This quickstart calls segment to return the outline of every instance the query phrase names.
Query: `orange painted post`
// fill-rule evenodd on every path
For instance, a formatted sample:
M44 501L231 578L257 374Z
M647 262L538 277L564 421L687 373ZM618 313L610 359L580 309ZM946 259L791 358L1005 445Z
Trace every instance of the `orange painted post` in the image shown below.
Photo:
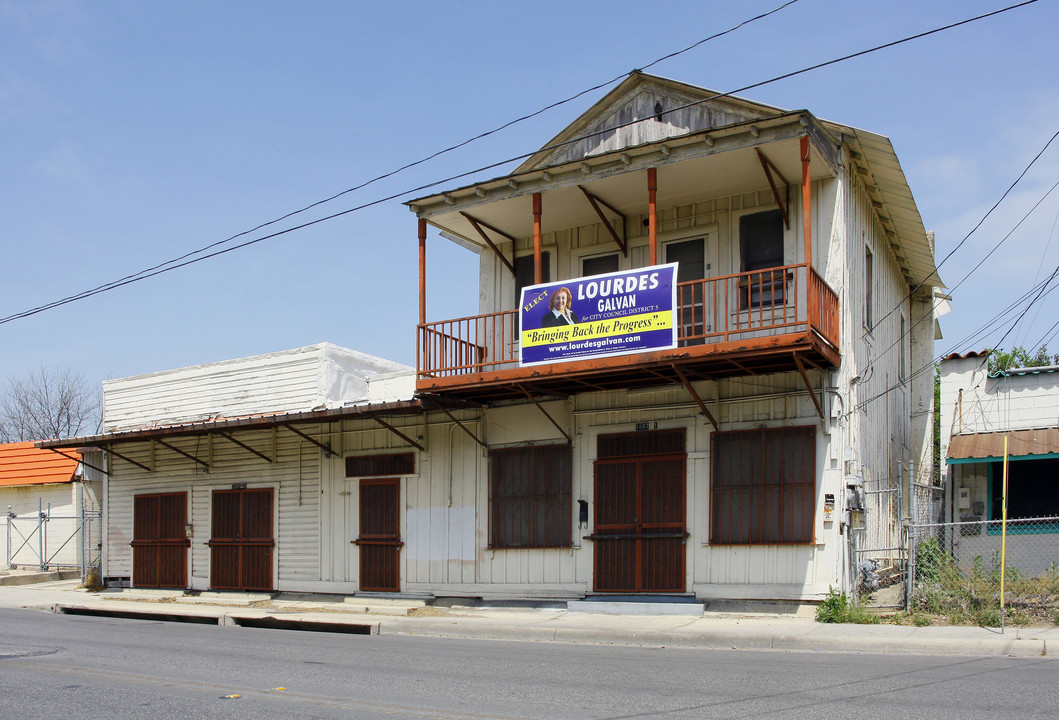
M649 199L649 265L657 265L657 205L656 201L657 187L657 173L656 168L648 168L647 175L647 179Z
M541 193L534 193L532 197L533 207L534 258L534 284L540 284L542 281L542 197Z
M426 219L420 218L418 222L419 252L419 322L421 326L426 323L426 252L427 224Z
M802 172L802 204L804 247L804 261L808 268L812 266L811 208L810 163L810 146L808 136L803 136L800 141Z

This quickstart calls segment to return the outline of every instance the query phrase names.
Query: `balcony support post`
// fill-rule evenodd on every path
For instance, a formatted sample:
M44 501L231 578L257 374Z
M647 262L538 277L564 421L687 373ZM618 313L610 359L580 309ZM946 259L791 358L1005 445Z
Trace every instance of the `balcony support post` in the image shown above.
M419 324L423 326L426 322L426 252L427 222L425 218L420 218L418 222L419 254Z
M674 371L680 379L685 388L689 393L697 404L703 413L711 423L716 431L720 428L717 420L709 410L701 398L695 390L687 377L678 365L671 365Z
M804 261L808 267L812 267L811 205L810 162L810 143L808 135L801 136L800 147L802 178L801 176L802 194L803 237L804 243Z
M657 169L653 167L647 169L648 201L649 253L649 265L654 265L658 264L657 247Z
M542 193L533 193L532 198L533 222L534 256L534 284L540 284L542 281Z

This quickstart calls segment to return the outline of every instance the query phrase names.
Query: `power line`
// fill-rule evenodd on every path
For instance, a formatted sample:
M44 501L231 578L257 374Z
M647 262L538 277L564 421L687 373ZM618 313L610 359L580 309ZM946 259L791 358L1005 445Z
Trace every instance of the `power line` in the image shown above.
M512 126L535 117L623 79L627 74L622 74L541 108L534 112L522 116L419 159L377 176L352 187L244 231L119 279L22 313L0 319L0 324L77 300L87 298L107 290L118 288L140 279L145 279L159 274L167 266L182 267L191 264L183 261L300 214L376 183L492 135L496 134ZM705 43L731 33L751 23L765 18L799 1L789 0L780 6L739 23L723 31L712 34L682 49L657 58L643 66L642 70L687 52ZM213 253L202 258L215 257L218 253ZM400 197L412 190L390 198ZM294 229L300 229L308 225L304 225ZM236 247L246 247L245 243Z
M197 257L191 257L254 231L249 230L223 241L219 241L154 267L84 292L2 318L0 324L29 316L199 262L279 236L299 230L389 201L521 160L632 125L644 120L631 120L605 129L552 144L548 146L394 194L223 249ZM893 47L1033 4L1040 0L1027 0L1019 3L837 58L823 62L723 93L718 93L706 98L663 111L663 115L678 112L682 110L753 89ZM258 229L274 224L277 220L261 225ZM303 211L288 213L285 218ZM314 207L327 200L308 206ZM395 171L379 178L392 175Z

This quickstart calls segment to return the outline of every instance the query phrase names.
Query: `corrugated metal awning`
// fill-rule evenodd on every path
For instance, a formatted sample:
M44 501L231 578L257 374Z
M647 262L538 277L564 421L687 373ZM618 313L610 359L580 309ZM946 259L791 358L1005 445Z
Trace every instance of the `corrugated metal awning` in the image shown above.
M1053 455L1059 456L1059 428L1042 428L1044 429L1020 430L1003 432L963 434L952 436L948 450L947 464L953 464L983 461L1001 460L1004 456L1004 437L1008 438L1008 459L1028 458Z

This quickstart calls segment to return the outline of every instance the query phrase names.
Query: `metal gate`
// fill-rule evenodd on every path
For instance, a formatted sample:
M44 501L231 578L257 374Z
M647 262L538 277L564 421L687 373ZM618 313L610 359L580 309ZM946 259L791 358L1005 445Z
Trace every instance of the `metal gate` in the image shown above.
M79 514L58 515L52 512L50 505L46 506L39 500L36 514L18 516L10 512L5 519L6 549L6 564L8 568L36 568L42 571L57 568L78 568L83 579L93 570L99 572L101 564L102 530L102 512L83 503Z

